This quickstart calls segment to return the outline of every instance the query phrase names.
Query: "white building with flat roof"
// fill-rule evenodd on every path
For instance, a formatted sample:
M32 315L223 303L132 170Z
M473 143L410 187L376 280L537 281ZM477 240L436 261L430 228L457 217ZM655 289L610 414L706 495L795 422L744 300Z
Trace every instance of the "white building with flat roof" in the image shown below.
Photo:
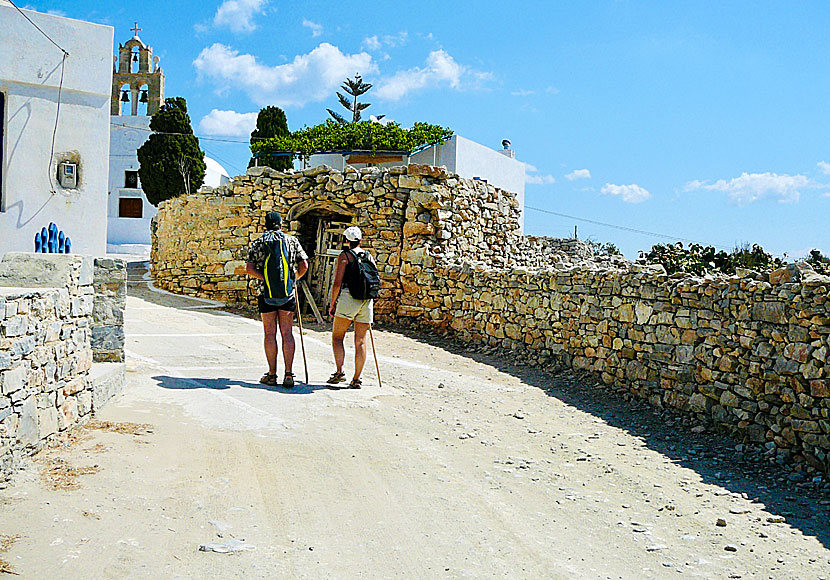
M108 174L113 31L112 27L26 10L22 12L44 32L39 31L10 3L0 0L0 254L10 251L34 251L34 235L53 222L71 241L71 253L104 254L106 250Z

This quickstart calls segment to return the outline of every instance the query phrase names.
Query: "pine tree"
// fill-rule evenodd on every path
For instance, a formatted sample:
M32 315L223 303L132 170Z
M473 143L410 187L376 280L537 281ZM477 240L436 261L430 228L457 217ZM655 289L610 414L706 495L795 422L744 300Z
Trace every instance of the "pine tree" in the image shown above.
M140 165L139 174L143 190L149 202L156 206L163 201L182 194L188 194L199 189L203 183L206 167L204 160L204 152L200 149L198 140L193 133L185 99L180 97L165 99L165 104L151 117L150 128L153 132L145 143L138 149L137 154Z
M341 86L344 92L351 96L351 99L339 92L336 93L341 105L350 112L352 117L351 122L354 123L360 122L361 118L361 112L370 106L370 103L360 103L357 98L368 92L373 86L372 84L363 82L362 78L360 74L356 74L354 79L347 78ZM345 117L336 112L331 109L326 109L334 120L342 124L348 124L349 122ZM385 115L380 115L377 119L382 119Z
M257 119L256 128L251 134L250 142L253 146L253 143L274 137L288 137L290 134L285 113L281 108L274 106L269 106L260 110ZM258 158L256 165L263 166L267 166L282 171L293 167L292 155L281 155L279 156L265 156ZM252 157L248 165L249 168L255 164L255 159Z

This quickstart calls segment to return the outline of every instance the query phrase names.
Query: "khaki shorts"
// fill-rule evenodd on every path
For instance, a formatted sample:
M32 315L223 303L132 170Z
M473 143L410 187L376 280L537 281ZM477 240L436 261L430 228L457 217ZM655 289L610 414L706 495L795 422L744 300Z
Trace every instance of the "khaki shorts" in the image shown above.
M355 322L372 324L373 320L373 299L360 300L354 299L345 287L341 292L338 298L335 311L335 316L347 319Z

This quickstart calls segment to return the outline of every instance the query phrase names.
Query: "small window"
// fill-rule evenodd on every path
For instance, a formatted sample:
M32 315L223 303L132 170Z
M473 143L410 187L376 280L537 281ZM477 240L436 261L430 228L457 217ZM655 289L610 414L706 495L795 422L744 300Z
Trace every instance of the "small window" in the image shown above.
M125 183L124 187L132 189L138 189L138 172L136 171L127 170L125 173Z
M141 198L119 198L119 217L126 218L143 218L143 203Z

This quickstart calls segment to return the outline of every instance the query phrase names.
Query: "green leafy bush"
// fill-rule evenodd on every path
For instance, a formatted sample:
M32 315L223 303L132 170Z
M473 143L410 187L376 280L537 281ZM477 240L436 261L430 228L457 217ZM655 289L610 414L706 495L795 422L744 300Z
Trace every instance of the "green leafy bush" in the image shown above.
M680 241L674 244L655 244L648 253L640 252L640 258L649 263L662 265L668 274L680 272L701 275L709 273L715 273L734 274L737 267L762 271L780 268L784 265L784 261L769 254L760 245L754 244L750 247L748 244L741 248L736 248L729 252L718 250L712 246L703 246L699 244L690 244L687 249Z
M830 257L823 255L821 251L817 249L812 249L810 255L805 261L812 266L817 273L825 275L830 275Z
M590 245L595 255L600 256L607 256L622 255L622 254L616 245L611 242L601 242L591 239L586 239L586 243Z
M341 151L367 151L376 152L383 151L410 152L418 147L434 143L442 143L453 135L453 130L436 125L417 123L410 129L405 129L396 123L382 124L371 122L363 122L342 124L328 119L325 123L296 131L287 136L276 136L268 140L253 143L250 148L255 155L264 156L280 153L288 153L300 157L307 157L318 152Z

